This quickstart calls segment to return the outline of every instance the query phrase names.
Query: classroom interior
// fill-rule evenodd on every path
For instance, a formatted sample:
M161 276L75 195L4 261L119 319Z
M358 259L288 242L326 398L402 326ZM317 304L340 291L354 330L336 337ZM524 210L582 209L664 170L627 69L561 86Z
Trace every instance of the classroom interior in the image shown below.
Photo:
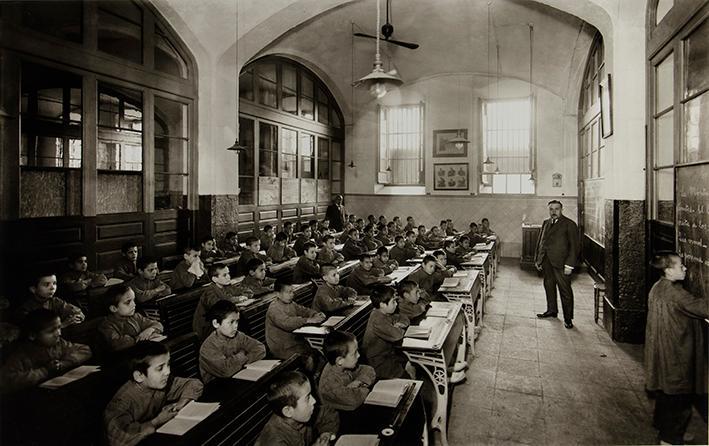
M466 382L440 395L427 423L429 444L655 444L651 402L644 393L642 362L648 291L659 276L647 265L654 252L679 251L689 272L684 287L696 295L709 297L709 0L90 0L0 1L0 293L4 315L26 297L28 273L41 269L64 273L71 255L82 251L90 269L110 276L126 242L135 242L141 255L155 257L166 275L182 260L184 247L212 235L220 246L228 232L236 232L241 243L270 224L278 234L289 221L299 230L311 220L322 221L335 196L342 195L346 214L405 219L411 215L428 229L449 218L460 233L487 217L496 235L478 272L471 313L461 336L469 365ZM563 202L563 213L578 224L580 267L574 272L577 312L573 334L534 317L544 309L542 281L534 269L535 250L550 199ZM155 304L148 313L165 324L169 345L187 359L173 368L198 375L191 325L197 291L189 290ZM221 408L242 412L230 418L220 415L178 442L162 437L152 441L167 444L252 444L257 439L246 410L233 401ZM75 400L51 402L88 419L110 396L104 388L89 407ZM694 445L707 443L707 425L696 415L690 425ZM253 327L263 323L265 305L241 313ZM75 339L90 344L97 324L87 320ZM311 302L316 284L296 288L296 301ZM239 390L238 397L263 402L263 391ZM347 319L348 327L364 331L363 314ZM268 273L275 278L291 277L288 267ZM100 314L87 297L85 312ZM98 441L92 432L80 441ZM343 268L343 281L355 264Z

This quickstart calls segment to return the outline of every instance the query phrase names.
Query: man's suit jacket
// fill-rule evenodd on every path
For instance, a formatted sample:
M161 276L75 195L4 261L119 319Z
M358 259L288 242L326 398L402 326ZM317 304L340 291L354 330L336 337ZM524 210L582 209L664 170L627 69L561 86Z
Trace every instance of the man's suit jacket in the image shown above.
M551 217L543 222L542 231L537 246L535 260L537 264L541 264L544 258L547 257L554 268L563 268L565 264L575 268L577 261L579 248L578 231L576 223L562 215L558 219L553 225Z
M329 221L330 227L336 231L342 231L344 226L345 212L344 206L339 207L334 203L329 205L326 211L326 217Z

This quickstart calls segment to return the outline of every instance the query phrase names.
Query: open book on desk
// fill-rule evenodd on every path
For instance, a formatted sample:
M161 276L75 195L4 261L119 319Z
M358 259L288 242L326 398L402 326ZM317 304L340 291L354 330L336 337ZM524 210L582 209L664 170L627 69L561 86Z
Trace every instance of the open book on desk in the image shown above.
M343 435L339 437L334 446L378 446L380 443L378 436L374 435L348 434L350 435Z
M340 323L340 322L346 318L345 316L330 316L328 319L321 323L321 327L333 327Z
M156 430L158 433L174 435L182 435L198 424L214 412L219 409L221 403L202 403L191 401L181 409L175 417Z
M94 365L84 365L75 368L61 375L46 381L40 384L39 387L50 389L56 389L85 377L100 370L100 366Z
M376 383L365 400L365 404L392 407L396 407L405 393L413 386L415 386L415 381L404 379L390 379L388 380L381 380Z
M444 279L444 280L440 286L440 288L454 288L459 286L460 282L460 277L449 277Z
M441 307L432 307L427 311L426 316L429 317L441 317L446 318L449 316L451 308Z
M260 360L247 364L245 368L233 375L232 378L250 381L258 381L262 377L278 366L282 362L279 360Z

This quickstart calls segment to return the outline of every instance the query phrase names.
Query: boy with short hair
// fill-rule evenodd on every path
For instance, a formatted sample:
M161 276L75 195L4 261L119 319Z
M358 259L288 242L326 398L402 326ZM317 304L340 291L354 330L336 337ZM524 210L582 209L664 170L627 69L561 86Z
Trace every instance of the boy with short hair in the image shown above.
M488 219L484 217L481 221L481 225L480 232L481 235L486 237L488 236L495 235L495 233L490 227L490 223Z
M409 276L410 279L418 283L419 287L433 297L443 280L442 278L435 274L438 263L438 261L433 255L428 255L424 257L421 267Z
M129 369L132 374L131 378L118 390L104 412L104 424L109 446L134 445L151 435L161 426L176 416L179 411L191 401L200 398L204 386L199 380L176 377L171 377L169 361L170 355L166 345L151 341L140 341L130 351Z
M383 246L390 245L394 242L389 235L389 230L386 224L379 224L377 228L378 231L375 237Z
M237 264L237 274L246 276L248 273L248 265L249 261L255 258L260 260L269 266L272 262L270 256L261 254L260 240L254 236L250 236L245 240L246 249L242 253Z
M387 220L385 216L384 215L380 215L377 223L378 225L382 225L386 226L387 222Z
M423 241L425 242L424 246L428 249L438 249L445 238L442 236L440 228L436 226L433 226L430 231L423 236Z
M390 259L388 247L383 246L378 248L376 252L376 256L373 260L373 267L383 271L385 275L389 275L399 267L399 263L395 259Z
M334 232L331 228L330 230L330 224L329 219L325 218L319 225L317 230L321 233L321 237L323 237L330 234Z
M312 237L312 232L310 226L305 226L295 242L293 248L297 256L302 256L304 248L305 243L310 242Z
M332 432L323 432L316 438L311 425L311 418L315 410L316 399L311 395L311 387L308 378L302 373L298 371L287 371L278 376L269 386L267 397L268 402L274 413L267 422L257 440L255 446L295 445L302 446L329 446Z
M293 301L293 286L281 281L276 281L274 288L277 298L271 302L267 310L265 326L265 330L267 345L270 351L276 358L284 360L289 358L294 353L309 355L313 355L313 351L306 341L298 335L293 333L293 331L307 324L317 324L325 320L326 316L324 314L303 306Z
M458 234L459 232L454 228L454 224L452 220L453 219L447 219L446 234L448 236L453 236Z
M136 301L140 304L147 302L158 297L166 296L172 293L171 288L157 277L159 271L157 261L157 259L150 257L141 257L137 263L137 275L128 284L133 290L136 297Z
M35 275L29 287L31 295L17 309L16 319L20 326L24 317L34 310L42 308L49 310L55 313L60 317L61 323L61 328L65 328L71 325L80 323L84 321L85 317L81 309L55 296L57 288L57 282L56 277L53 273L41 272Z
M297 254L293 249L288 246L288 235L283 232L279 232L276 236L272 246L267 252L267 256L275 263L282 263L292 258L297 256Z
M373 308L368 321L364 336L363 346L368 363L374 368L379 379L405 378L408 370L413 370L405 356L394 348L402 340L406 329L409 325L409 319L400 314L395 314L397 306L394 289L388 286L377 286L370 295ZM415 372L410 372L410 376L415 376Z
M76 253L69 257L69 270L62 275L61 282L66 288L72 292L79 292L90 288L101 287L105 285L107 281L106 275L99 273L88 271L88 263L87 256L82 253Z
M323 245L318 253L316 258L318 263L322 266L323 265L338 265L344 261L344 256L335 250L335 239L332 235L328 234L323 237Z
M459 257L463 257L470 253L472 249L470 245L470 238L466 235L462 235L458 240L458 246L456 249L456 255Z
M271 247L275 238L275 232L272 225L266 224L263 229L260 238L260 248L267 252Z
M240 285L245 288L251 291L253 295L259 297L269 293L273 290L275 279L266 277L266 265L261 259L253 258L247 264L248 275L243 280Z
M121 257L114 267L113 277L126 281L133 279L137 274L138 244L134 241L123 243L121 250Z
M406 232L406 248L410 250L415 250L416 254L415 256L423 254L425 250L424 246L417 244L417 235L412 231ZM425 226L424 229L425 232Z
M265 346L260 342L246 335L238 330L239 312L235 304L227 300L219 300L207 311L206 318L213 330L200 347L199 366L203 382L207 384L215 378L230 378L248 364L264 358L266 354Z
M348 222L344 224L343 230L337 239L339 243L344 244L349 238L349 233L354 227L353 223Z
M312 279L316 279L320 277L320 267L316 261L317 255L317 248L314 242L310 241L303 244L303 254L299 259L293 271L293 282L297 284L304 283Z
M331 314L339 310L353 305L358 292L351 288L339 285L340 278L338 270L336 267L329 265L324 265L321 272L324 283L317 290L312 305L313 310L327 314Z
M391 277L384 275L383 271L373 267L372 255L368 253L364 253L360 255L360 262L349 275L347 279L347 285L356 290L358 294L365 295L370 294L370 286L377 284L385 284L392 281Z
M317 220L313 219L314 220L310 220L308 224L311 232L311 239L315 242L316 246L320 243L323 235L318 229L319 225Z
M366 248L359 240L359 231L355 228L349 229L349 237L345 243L342 250L342 254L346 260L352 260L356 259L368 250Z
M439 222L440 235L443 237L447 236L448 220L444 219Z
M479 233L478 226L476 222L471 222L469 226L469 230L466 234L470 240L470 245L473 246L476 244L486 242L486 238Z
M110 288L106 293L105 297L111 315L104 317L97 329L106 347L111 351L123 350L134 345L139 341L150 340L162 335L163 327L160 322L150 319L136 312L135 294L131 288L123 283Z
M176 266L171 275L170 284L172 290L176 291L181 289L188 288L206 283L208 279L204 265L200 257L200 249L193 246L189 245L183 249L183 260Z
M396 229L396 233L399 234L403 232L404 232L402 223L399 216L395 216L392 221L394 222Z
M461 264L463 260L458 254L455 242L451 240L446 240L443 245L447 261L447 265L448 264L458 269L462 268Z
M418 284L412 280L403 280L398 285L397 289L399 297L399 313L405 316L411 321L417 320L424 316L431 301L428 295L420 289Z
M29 312L23 322L23 327L27 336L27 340L21 341L5 361L0 371L0 389L3 393L17 391L25 388L34 386L52 377L65 372L87 361L91 356L91 350L87 345L70 343L61 337L61 321L58 315L52 311L44 308L40 308Z
M216 264L209 267L209 275L212 283L204 289L200 297L199 302L193 314L193 330L201 340L205 339L211 332L212 328L208 321L205 319L205 315L213 305L220 301L225 300L235 303L241 303L253 295L253 292L249 289L243 283L239 285L232 285L228 267L224 265Z
M389 254L390 258L396 261L399 265L403 265L410 259L416 257L417 253L416 250L407 249L406 244L406 239L398 234L395 239L395 246L390 249Z
M240 244L238 239L238 235L235 231L230 231L226 233L222 247L222 251L226 257L234 257L239 256L243 249Z
M211 235L206 235L201 241L200 257L205 265L210 265L216 260L221 259L225 257L223 253L217 247L215 238Z
M319 383L319 392L322 399L323 406L340 411L354 411L363 405L365 400L377 378L374 368L367 365L359 365L358 360L360 356L356 337L350 333L338 331L333 331L325 337L323 349L327 362L323 370ZM348 422L353 420L345 420L341 418L343 423Z
M369 214L367 217L367 220L366 225L370 225L374 226L376 224L376 220L374 215L373 214Z
M352 225L354 228L357 218L355 214L349 214L347 217L348 220L347 221L352 224Z
M407 219L407 223L404 229L405 232L414 231L418 228L415 222L414 217L408 215Z
M361 243L367 251L375 250L383 246L382 242L378 240L374 237L374 226L370 224L370 225L365 226Z
M361 232L363 231L365 225L364 221L365 220L361 218L357 218L354 224L354 228Z
M286 234L286 245L287 245L293 242L294 234L294 230L293 223L289 221L283 224L283 233Z
M434 251L432 255L436 258L437 266L436 273L441 277L440 280L442 282L444 278L450 277L457 272L457 268L454 266L448 266L448 259L447 255L445 251L441 249Z

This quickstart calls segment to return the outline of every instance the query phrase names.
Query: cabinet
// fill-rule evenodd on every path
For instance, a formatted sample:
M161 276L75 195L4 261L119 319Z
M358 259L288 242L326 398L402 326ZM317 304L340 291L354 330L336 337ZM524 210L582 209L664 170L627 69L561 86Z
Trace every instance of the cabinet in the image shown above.
M531 269L536 267L534 265L537 243L541 232L542 224L522 224L522 252L520 260L520 267L523 269Z

